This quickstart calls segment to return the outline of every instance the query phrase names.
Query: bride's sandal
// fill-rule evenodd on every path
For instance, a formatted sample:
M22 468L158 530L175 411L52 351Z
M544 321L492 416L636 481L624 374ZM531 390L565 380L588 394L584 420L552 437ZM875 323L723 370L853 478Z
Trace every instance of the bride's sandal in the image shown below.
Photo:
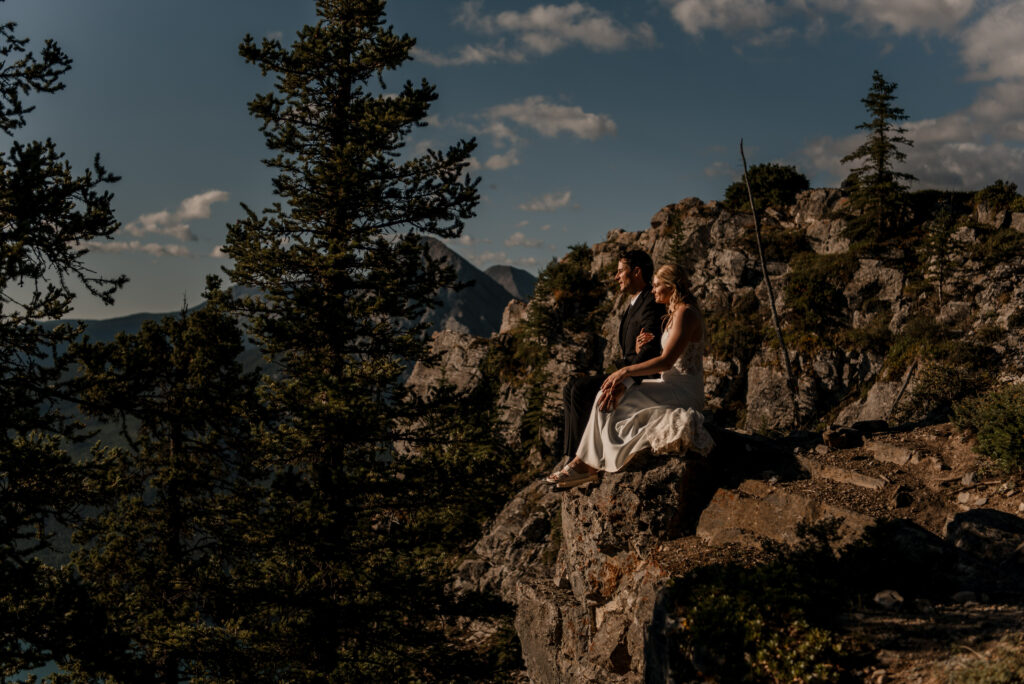
M559 480L560 477L569 476L571 469L569 463L561 469L558 470L547 476L544 480L547 484L555 485Z
M546 481L554 486L555 489L561 490L570 489L574 487L589 483L597 482L599 478L598 471L588 472L581 472L572 468L571 464L566 466L561 470L547 477Z

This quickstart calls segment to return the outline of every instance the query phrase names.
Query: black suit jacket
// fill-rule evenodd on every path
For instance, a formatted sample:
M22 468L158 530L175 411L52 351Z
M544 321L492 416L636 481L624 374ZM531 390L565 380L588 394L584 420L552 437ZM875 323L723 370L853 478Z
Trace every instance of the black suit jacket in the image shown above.
M661 342L662 320L666 310L664 306L655 302L652 290L648 287L640 293L635 303L628 307L620 320L618 340L624 356L616 364L618 368L642 362L661 355ZM654 339L642 348L640 355L635 352L635 342L642 329L654 334Z

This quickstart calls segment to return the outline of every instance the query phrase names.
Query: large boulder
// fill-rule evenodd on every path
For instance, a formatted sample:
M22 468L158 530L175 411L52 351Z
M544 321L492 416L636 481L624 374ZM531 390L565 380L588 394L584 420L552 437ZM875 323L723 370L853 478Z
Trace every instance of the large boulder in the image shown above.
M646 662L645 649L657 594L668 577L651 556L660 542L692 529L693 522L713 489L714 472L707 460L680 455L649 455L638 457L619 473L605 473L599 485L565 492L561 504L561 545L552 575L528 574L516 585L516 625L529 675L532 682L644 682Z

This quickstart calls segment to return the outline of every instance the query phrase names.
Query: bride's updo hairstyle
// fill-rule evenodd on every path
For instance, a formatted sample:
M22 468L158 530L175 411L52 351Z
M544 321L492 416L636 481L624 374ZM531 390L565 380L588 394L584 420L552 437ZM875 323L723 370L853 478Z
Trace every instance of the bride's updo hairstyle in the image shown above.
M656 278L672 286L673 292L670 298L668 309L670 313L683 304L688 304L696 306L697 302L690 288L690 281L684 270L678 264L668 264L659 268L655 274Z

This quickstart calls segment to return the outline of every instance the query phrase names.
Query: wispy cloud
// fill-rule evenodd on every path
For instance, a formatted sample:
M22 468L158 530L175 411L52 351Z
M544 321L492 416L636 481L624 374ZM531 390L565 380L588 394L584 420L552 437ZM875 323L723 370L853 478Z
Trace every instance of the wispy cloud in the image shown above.
M975 0L794 0L791 4L810 13L825 11L846 15L854 23L880 28L888 28L900 35L930 32L946 33L952 30L971 13L977 4Z
M565 5L537 5L523 12L505 11L494 14L482 13L483 2L465 2L455 22L472 32L495 37L495 43L467 45L451 56L440 55L418 48L414 50L414 56L428 63L439 66L455 66L496 61L521 62L532 56L545 56L572 45L579 45L595 51L612 51L625 49L633 45L652 45L655 40L653 28L645 21L628 27L607 13L580 2L571 2Z
M86 247L92 251L113 253L136 252L141 252L156 256L193 257L190 249L183 245L172 244L144 243L138 240L132 240L127 242L113 241L93 241L86 243Z
M529 238L522 232L518 231L513 233L505 240L504 245L507 247L520 247L537 248L545 246L543 240Z
M508 121L533 129L545 137L554 137L561 133L566 132L583 139L592 140L616 133L617 127L614 121L607 115L586 112L579 106L562 105L550 102L542 95L534 95L521 101L494 106L484 112L483 117L492 124L502 124L506 126Z
M522 268L528 268L535 267L540 264L540 260L536 257L531 256L527 257L524 257L513 260L512 265Z
M791 0L776 2L765 0L662 0L675 21L688 35L699 36L708 31L745 35L749 43L756 46L782 43L801 33L809 40L818 40L827 30L826 17L834 17L850 25L860 25L872 30L888 30L898 35L935 33L948 34L957 29L979 4L978 0ZM793 23L806 22L802 32Z
M486 169L493 170L502 170L519 164L518 155L516 149L510 149L504 153L492 155L485 161L483 165Z
M196 241L196 237L191 231L189 222L199 219L208 219L212 213L210 208L213 203L227 201L229 197L228 193L220 190L211 190L184 199L175 211L164 210L141 215L135 220L125 225L124 230L133 236L140 237L153 234L171 237L182 242Z
M672 16L687 34L698 35L708 29L735 31L767 28L777 16L778 9L764 0L666 0Z
M546 194L542 197L519 205L519 209L526 211L553 211L568 206L571 200L571 191L566 190L564 193L558 194L552 193Z

